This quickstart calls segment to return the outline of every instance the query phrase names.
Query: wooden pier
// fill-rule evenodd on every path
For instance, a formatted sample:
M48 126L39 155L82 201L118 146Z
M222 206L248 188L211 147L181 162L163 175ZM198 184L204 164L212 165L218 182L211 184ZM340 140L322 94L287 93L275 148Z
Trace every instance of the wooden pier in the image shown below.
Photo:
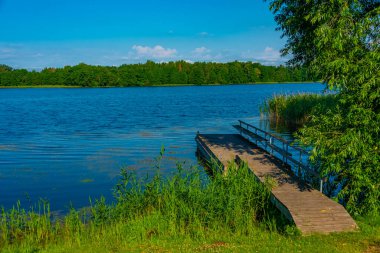
M304 150L291 146L290 143L274 135L264 131L244 122L240 121L235 127L239 130L240 134L197 134L196 139L199 153L207 160L213 160L220 164L222 167L227 168L228 162L239 160L245 161L257 179L263 182L269 177L276 181L276 185L271 192L271 201L284 215L288 219L296 225L304 235L312 233L325 233L349 231L354 231L357 227L356 223L350 216L342 205L330 199L322 193L323 185L323 180L320 181L320 191L311 187L305 180L306 176L308 178L316 174L302 161L302 152L307 153ZM299 158L294 158L295 154L294 149L300 153Z

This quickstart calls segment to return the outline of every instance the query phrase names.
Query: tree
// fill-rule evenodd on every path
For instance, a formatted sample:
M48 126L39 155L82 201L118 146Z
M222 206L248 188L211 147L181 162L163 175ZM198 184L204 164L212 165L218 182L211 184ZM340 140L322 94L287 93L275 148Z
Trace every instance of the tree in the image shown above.
M205 76L204 67L204 63L194 63L192 66L189 77L189 83L193 84L197 84L197 85L206 83L205 82Z
M313 146L311 159L322 175L328 177L332 180L330 187L340 192L337 197L351 213L365 214L374 212L378 213L380 209L380 110L380 54L379 50L380 38L380 0L332 0L328 1L310 0L270 0L270 7L274 14L279 27L287 41L282 53L292 57L288 64L299 66L306 66L310 68L315 76L321 77L330 89L338 90L337 101L337 106L324 115L315 113L310 123L300 131L300 139L304 144Z
M0 64L0 72L8 72L12 71L12 67L9 66L4 64Z
M233 84L237 84L244 83L244 75L245 77L241 64L241 62L235 61L234 62L228 63L229 71L229 78L231 83Z

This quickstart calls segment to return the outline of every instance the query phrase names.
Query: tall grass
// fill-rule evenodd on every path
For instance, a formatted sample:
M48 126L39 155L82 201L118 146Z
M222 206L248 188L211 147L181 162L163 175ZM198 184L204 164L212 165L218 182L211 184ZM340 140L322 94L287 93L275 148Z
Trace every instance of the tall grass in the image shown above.
M269 116L270 120L277 122L284 123L291 126L300 126L306 123L309 119L312 114L317 112L320 113L324 113L328 110L336 105L337 101L336 95L332 94L323 95L317 94L299 93L301 94L285 95L276 95L271 98L267 100L261 105L260 110L262 115Z
M135 172L123 169L119 180L114 189L115 200L114 204L107 204L104 198L90 202L90 207L82 210L71 209L64 217L53 217L48 203L41 202L38 209L25 210L21 208L20 203L10 210L2 209L0 220L0 249L11 249L22 248L27 251L35 249L42 249L48 244L80 245L86 242L104 240L104 235L111 236L113 240L142 242L152 238L169 237L175 238L180 236L197 240L203 240L213 231L247 236L255 234L259 228L271 231L285 230L287 223L270 203L269 199L270 193L270 187L257 182L245 164L239 166L231 162L228 174L215 173L212 179L205 178L199 168L185 169L178 164L177 172L169 177L164 177L158 169L154 176L145 178L137 177Z
M163 178L160 174L156 174L149 182L141 182L133 175L124 170L122 174L122 178L116 188L116 194L117 204L115 208L117 215L127 219L147 216L153 213L158 214L166 220L169 226L166 232L202 236L204 230L223 229L239 233L250 233L250 229L262 221L269 218L269 187L257 182L246 165L237 166L231 163L228 175L223 175L215 172L213 179L207 182L202 180L200 171L194 168L189 171L184 172L182 167L178 166L178 171L172 178Z
M257 182L245 164L237 165L231 163L227 174L216 173L220 168L212 167L213 174L212 178L207 178L199 168L184 169L180 164L174 174L166 177L161 174L158 165L156 174L152 177L138 178L135 172L124 169L114 190L115 202L109 205L103 197L90 203L89 207L79 210L72 209L64 216L57 217L50 211L49 203L42 201L35 207L27 210L22 208L19 202L10 210L2 209L0 215L0 252L164 252L197 252L201 251L214 252L226 251L232 252L359 252L367 250L375 252L380 249L380 217L358 221L362 232L323 236L299 237L296 229L287 222L269 202L270 184L266 185Z

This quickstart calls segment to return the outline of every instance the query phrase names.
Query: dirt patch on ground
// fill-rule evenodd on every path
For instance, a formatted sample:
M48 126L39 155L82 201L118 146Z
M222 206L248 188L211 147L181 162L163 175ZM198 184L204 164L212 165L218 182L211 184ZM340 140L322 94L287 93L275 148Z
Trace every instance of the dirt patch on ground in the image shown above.
M365 252L366 253L380 253L380 242L378 243L370 244L367 248Z
M227 243L220 241L219 241L209 244L202 245L202 246L198 248L198 251L205 251L218 252L227 247L228 245Z

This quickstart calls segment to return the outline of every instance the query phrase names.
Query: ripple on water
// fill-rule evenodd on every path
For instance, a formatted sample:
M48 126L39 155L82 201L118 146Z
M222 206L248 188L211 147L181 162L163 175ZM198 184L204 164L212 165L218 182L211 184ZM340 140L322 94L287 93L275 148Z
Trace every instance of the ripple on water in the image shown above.
M25 203L36 203L41 196L51 202L52 210L66 210L71 202L74 207L88 206L88 198L104 196L112 200L112 188L119 176L121 168L133 169L140 175L154 172L154 167L162 146L166 149L161 165L163 173L171 174L175 169L177 161L184 161L186 166L198 164L195 155L196 147L194 139L196 133L231 133L235 132L231 125L241 118L255 124L260 124L258 106L268 97L275 93L321 92L324 87L318 84L283 84L279 85L238 85L211 87L185 87L105 89L0 89L0 206L11 207L18 199Z

